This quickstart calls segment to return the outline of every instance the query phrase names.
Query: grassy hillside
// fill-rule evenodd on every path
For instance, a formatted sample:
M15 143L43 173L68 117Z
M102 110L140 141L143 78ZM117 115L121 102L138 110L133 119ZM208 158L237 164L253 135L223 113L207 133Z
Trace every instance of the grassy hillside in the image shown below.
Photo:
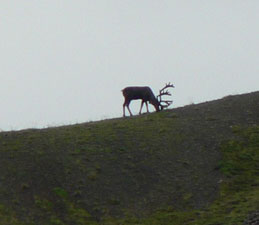
M40 130L33 129L16 132L0 132L0 225L77 225L96 224L111 225L115 224L178 225L190 224L231 225L243 224L246 217L259 209L259 92L249 94L227 97L220 100L129 118L122 118Z

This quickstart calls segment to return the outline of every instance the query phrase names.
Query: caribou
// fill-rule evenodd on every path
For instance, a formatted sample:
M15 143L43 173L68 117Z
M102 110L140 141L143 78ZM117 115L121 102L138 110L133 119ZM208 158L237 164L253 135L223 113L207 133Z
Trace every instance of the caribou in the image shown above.
M125 99L123 106L123 115L125 118L125 108L126 106L130 114L130 116L134 116L133 115L129 107L131 101L134 100L138 100L138 99L142 100L139 113L140 115L143 107L144 102L145 103L147 111L149 114L148 103L148 102L153 105L155 109L157 112L162 110L168 107L172 104L173 101L167 100L162 100L162 96L171 96L171 93L166 89L169 88L174 88L174 84L168 83L159 92L159 94L156 98L150 87L146 86L135 86L127 87L122 90L123 95Z

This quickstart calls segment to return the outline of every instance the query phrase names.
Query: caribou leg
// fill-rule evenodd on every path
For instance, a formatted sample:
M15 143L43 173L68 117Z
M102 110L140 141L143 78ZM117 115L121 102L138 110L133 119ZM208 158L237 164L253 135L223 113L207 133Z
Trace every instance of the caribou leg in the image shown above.
M140 109L139 113L140 115L143 107L144 101L142 100Z
M149 113L148 104L149 103L145 102L147 111L147 113Z
M128 102L129 101L125 101L123 105L123 117L127 116L125 114L125 108L126 106L130 114L131 117L132 115L132 113L129 107L130 101Z
M123 103L123 117L125 117L125 105Z
M127 108L130 114L130 116L134 116L133 115L129 107L129 105L127 105Z

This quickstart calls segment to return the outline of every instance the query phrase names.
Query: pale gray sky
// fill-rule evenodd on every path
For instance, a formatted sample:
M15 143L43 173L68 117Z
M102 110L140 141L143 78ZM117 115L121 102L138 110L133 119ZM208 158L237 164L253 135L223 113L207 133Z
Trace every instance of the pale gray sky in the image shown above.
M124 87L134 85L149 85L155 93L167 82L173 82L176 87L172 92L175 107L216 99L232 94L237 94L259 90L259 0L253 0L99 0L26 0L3 0L0 7L0 106L0 130L6 130L63 125L122 116L123 97L121 91ZM134 113L138 112L140 102L132 103Z

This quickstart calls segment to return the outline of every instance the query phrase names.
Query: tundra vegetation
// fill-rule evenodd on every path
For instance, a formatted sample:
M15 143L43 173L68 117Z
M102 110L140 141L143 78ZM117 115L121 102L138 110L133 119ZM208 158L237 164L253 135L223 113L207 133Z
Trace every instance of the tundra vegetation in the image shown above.
M33 129L0 133L0 225L98 225L205 225L241 225L248 216L259 210L259 92L242 95L229 96L219 100L133 117L107 120L46 129Z

